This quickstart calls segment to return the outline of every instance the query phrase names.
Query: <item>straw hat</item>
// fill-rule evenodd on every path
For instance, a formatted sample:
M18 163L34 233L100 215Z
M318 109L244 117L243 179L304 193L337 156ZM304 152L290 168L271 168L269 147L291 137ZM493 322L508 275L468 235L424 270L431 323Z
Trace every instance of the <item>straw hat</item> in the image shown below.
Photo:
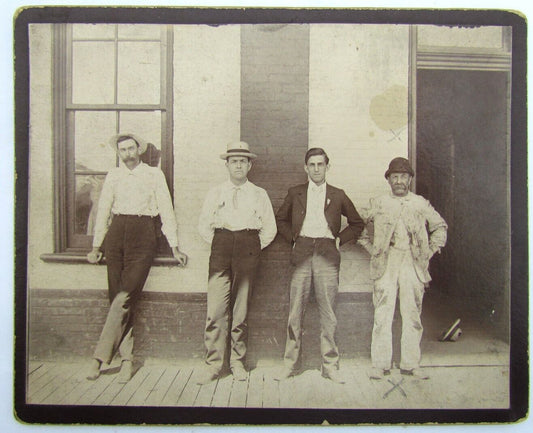
M118 140L125 137L130 138L134 140L138 143L139 147L139 154L143 154L146 151L148 144L145 140L138 136L134 134L130 133L122 133L114 136L109 140L109 145L116 153L118 150L118 143L117 145Z
M231 142L227 144L227 152L219 156L222 160L232 156L243 156L252 159L258 158L256 154L251 153L249 149L249 145L245 142L241 141L237 141L235 142Z

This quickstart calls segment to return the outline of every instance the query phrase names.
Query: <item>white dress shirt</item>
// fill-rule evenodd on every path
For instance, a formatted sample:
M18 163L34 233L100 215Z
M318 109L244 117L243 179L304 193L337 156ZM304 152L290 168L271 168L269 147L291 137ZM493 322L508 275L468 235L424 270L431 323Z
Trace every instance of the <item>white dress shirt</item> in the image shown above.
M310 181L308 185L307 196L306 215L303 222L302 228L300 231L300 236L315 238L328 238L335 239L328 225L324 212L326 203L326 182L321 183L318 187L314 182Z
M106 177L99 200L93 240L93 247L100 247L107 232L112 215L138 215L155 216L160 215L162 223L161 229L171 247L177 247L177 224L169 192L163 172L159 168L150 166L142 162L132 170L125 166L121 166L110 170Z
M274 213L270 200L266 191L247 180L243 185L237 187L230 180L211 189L208 193L204 202L199 219L198 228L200 234L208 243L212 241L215 229L222 228L234 231L249 229L259 230L259 236L262 248L268 246L276 236L277 230ZM236 200L236 208L233 201L236 193Z

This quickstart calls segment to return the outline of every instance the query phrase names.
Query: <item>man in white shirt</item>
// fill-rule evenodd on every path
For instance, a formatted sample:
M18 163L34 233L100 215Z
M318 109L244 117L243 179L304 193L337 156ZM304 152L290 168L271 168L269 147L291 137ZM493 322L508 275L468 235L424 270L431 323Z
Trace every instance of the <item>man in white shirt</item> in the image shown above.
M95 264L103 258L102 245L104 245L107 267L110 308L86 378L93 381L99 377L101 364L110 362L118 349L122 361L119 382L126 383L132 376L133 330L133 309L141 293L156 253L157 239L156 216L160 216L162 224L161 229L171 247L173 255L180 265L185 266L187 262L187 256L178 249L176 220L170 196L164 175L160 169L141 162L141 156L147 148L147 143L141 138L133 134L119 134L111 138L110 145L117 153L122 163L119 167L110 170L107 175L99 199L94 234L92 251L86 256L89 262Z
M301 351L302 323L306 305L313 285L320 316L320 346L322 358L322 376L336 383L345 383L338 372L339 364L339 353L334 337L337 323L334 308L338 288L340 259L339 246L350 240L358 238L363 229L363 222L352 202L342 189L336 188L326 183L326 173L329 168L329 159L323 148L311 148L306 152L304 168L309 178L309 182L289 189L288 193L276 216L279 233L293 245L291 260L293 266L290 287L290 302L286 345L284 359L284 368L275 379L283 380L295 375L299 369ZM344 214L349 225L341 231L341 219Z
M250 152L248 144L244 142L233 142L228 144L226 152L219 157L225 159L229 177L228 181L215 187L208 192L200 215L198 227L199 233L211 246L207 295L207 317L204 338L207 351L206 358L206 367L197 382L201 384L209 383L219 377L228 363L235 380L246 380L247 376L245 361L247 338L247 319L248 303L252 293L252 287L261 250L271 243L277 232L275 217L269 197L265 190L248 181L247 176L256 155ZM229 359L226 360L229 346Z

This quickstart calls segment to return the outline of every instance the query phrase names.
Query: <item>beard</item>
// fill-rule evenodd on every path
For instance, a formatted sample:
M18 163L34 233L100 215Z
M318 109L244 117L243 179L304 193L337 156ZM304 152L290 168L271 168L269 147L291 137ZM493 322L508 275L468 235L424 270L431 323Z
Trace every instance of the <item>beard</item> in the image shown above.
M393 194L401 196L406 195L408 188L406 185L396 185L392 187Z

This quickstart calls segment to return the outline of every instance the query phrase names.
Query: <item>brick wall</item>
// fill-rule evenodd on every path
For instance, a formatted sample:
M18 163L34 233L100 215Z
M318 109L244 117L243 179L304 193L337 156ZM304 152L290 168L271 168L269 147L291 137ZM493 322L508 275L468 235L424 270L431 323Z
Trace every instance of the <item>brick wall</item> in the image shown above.
M307 181L303 166L303 158L308 146L308 127L309 25L242 25L241 30L241 138L249 143L252 149L258 156L249 175L250 180L267 190L275 211L280 207L289 187ZM270 246L263 250L251 304L249 318L252 335L252 352L264 352L268 347L280 357L284 347L289 298L288 294L290 245L279 235Z
M29 317L31 328L29 339L29 359L73 360L91 356L103 326L109 306L106 291L72 289L68 290L32 289L29 298ZM138 304L134 323L135 355L140 359L152 358L165 359L203 359L204 353L203 334L206 310L206 294L160 293L144 292ZM254 296L250 306L248 362L252 367L260 360L282 360L285 341L285 328L288 299L265 304L263 297ZM345 294L339 295L337 309L338 324L337 338L342 357L369 356L372 319L371 297L367 294ZM307 363L319 362L319 324L316 304L311 301L304 322L303 361Z
M267 190L276 210L280 205L287 192L287 187L307 181L303 168L303 158L308 146L309 50L309 25L243 25L241 32L241 138L250 143L252 150L259 156L250 174L250 180Z

